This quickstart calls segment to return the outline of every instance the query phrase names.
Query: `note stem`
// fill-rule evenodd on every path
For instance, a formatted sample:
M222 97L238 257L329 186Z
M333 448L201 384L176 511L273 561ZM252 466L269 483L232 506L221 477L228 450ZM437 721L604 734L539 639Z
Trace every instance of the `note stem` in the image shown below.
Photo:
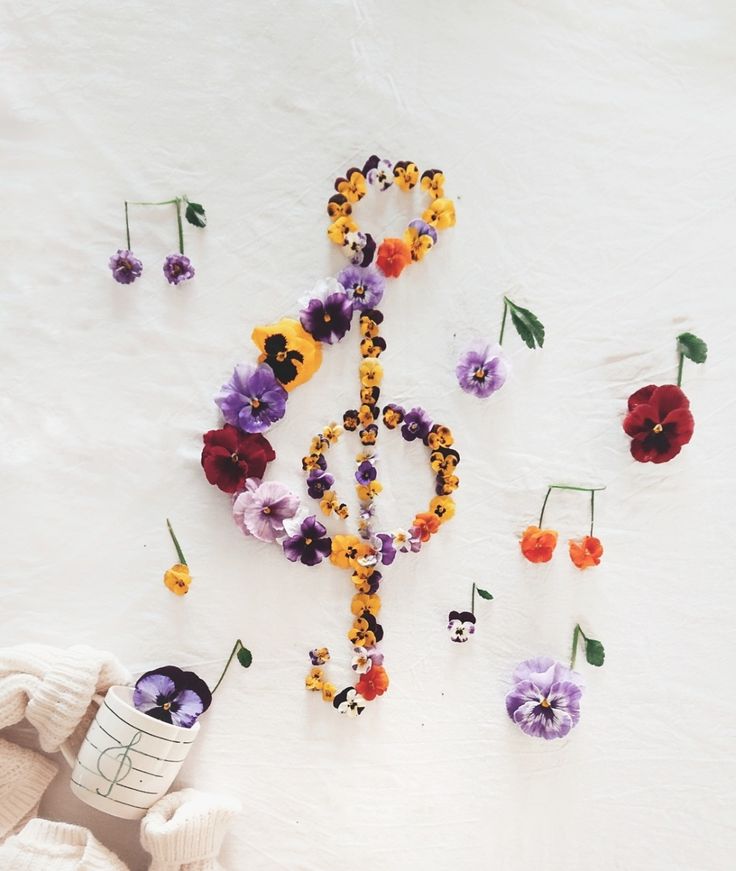
M504 295L504 307L501 327L499 339L499 345L501 345L503 341L508 310L508 300Z
M213 696L215 692L220 685L229 667L239 648L243 647L242 640L237 639L232 649L231 653L223 670L217 682L210 692Z
M187 566L187 562L185 558L177 538L174 532L170 522L167 517L167 527L175 547L180 563Z
M129 252L131 249L131 242L130 237L129 222L128 201L125 201L124 207L126 235L127 249Z

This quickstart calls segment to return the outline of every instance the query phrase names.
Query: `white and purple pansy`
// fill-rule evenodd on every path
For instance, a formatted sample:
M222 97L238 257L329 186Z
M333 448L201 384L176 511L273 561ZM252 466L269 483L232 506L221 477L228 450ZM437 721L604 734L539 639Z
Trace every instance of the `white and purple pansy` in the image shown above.
M474 613L467 611L451 611L448 616L448 630L450 635L451 641L459 643L467 642L473 633L474 635L476 619Z
M333 702L333 706L337 709L339 713L355 718L362 714L366 706L366 700L352 687L347 687L335 696Z
M206 683L193 672L185 671L175 666L164 666L152 670L142 675L135 684L133 695L133 704L136 709L160 721L182 728L192 728L199 717L210 706L212 699L211 693Z
M378 188L379 191L385 191L393 184L394 180L393 163L386 159L380 159L377 155L372 155L365 164L363 168L363 172L369 184Z
M582 678L578 673L549 657L538 657L520 663L513 674L514 685L506 697L506 709L510 718L525 734L547 740L565 737L579 721L582 690Z

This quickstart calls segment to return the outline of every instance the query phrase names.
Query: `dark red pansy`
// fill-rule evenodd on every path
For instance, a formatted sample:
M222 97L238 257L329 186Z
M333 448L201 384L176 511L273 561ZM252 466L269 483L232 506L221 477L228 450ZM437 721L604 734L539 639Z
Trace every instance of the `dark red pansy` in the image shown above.
M276 454L267 439L261 433L244 433L233 425L225 424L223 428L206 432L203 437L204 445L201 458L201 462L208 481L228 493L234 493L244 489L247 478L262 478L268 463L275 459Z
M648 385L633 393L628 399L628 412L623 423L623 429L631 438L631 455L639 462L663 463L673 459L691 439L694 431L694 420L689 408L689 401L681 388L674 385Z

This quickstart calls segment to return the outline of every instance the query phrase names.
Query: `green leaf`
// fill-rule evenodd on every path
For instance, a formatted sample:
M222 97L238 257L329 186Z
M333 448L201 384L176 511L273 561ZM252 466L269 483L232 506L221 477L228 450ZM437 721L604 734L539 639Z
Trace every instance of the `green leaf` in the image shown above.
M194 226L202 228L206 226L207 220L204 208L201 204L188 202L185 212L185 217L188 222Z
M603 665L605 658L605 652L603 644L599 641L585 638L585 653L587 662L592 665L599 667Z
M476 591L478 595L482 598L487 600L491 600L494 598L492 594L486 590L476 587Z
M704 363L707 358L707 345L703 340L691 333L687 332L680 334L677 338L677 349L678 353L683 355L697 364Z
M247 668L252 664L253 658L251 653L246 647L241 647L237 654L237 658L239 662L242 667Z
M537 347L543 347L545 335L545 329L543 325L536 316L529 310L518 306L506 298L512 321L520 337L531 350Z

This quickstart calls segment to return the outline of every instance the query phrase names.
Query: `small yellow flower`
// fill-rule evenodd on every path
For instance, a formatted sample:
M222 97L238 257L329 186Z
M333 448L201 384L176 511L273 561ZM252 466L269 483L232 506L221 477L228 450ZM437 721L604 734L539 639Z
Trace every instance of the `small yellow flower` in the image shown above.
M302 458L302 467L304 471L315 471L321 468L320 464L321 460L321 453L314 452Z
M315 649L311 652L313 655L324 663L328 662L330 660L330 656L329 649L325 647Z
M332 514L332 512L336 510L338 503L334 491L325 491L320 502L320 507L323 513L328 516Z
M434 514L439 519L440 523L444 523L455 515L455 504L453 499L449 496L437 496L431 500L429 508L430 512Z
M361 426L365 427L373 423L375 419L373 408L373 406L364 403L359 410L358 419Z
M459 459L457 452L451 451L433 451L430 457L430 464L433 471L438 474L445 475L452 475L456 469Z
M429 170L422 174L421 183L421 188L429 193L433 199L444 197L444 191L443 187L445 180L443 172L439 170Z
M369 624L364 618L357 618L348 633L348 638L354 646L370 648L374 647L376 643L376 638L374 632L369 628Z
M335 510L336 515L342 519L347 519L349 515L349 509L345 503L340 503Z
M419 171L417 166L413 162L407 161L402 161L395 164L394 171L395 182L402 191L408 191L416 185L419 179Z
M361 593L357 593L353 598L351 604L351 612L357 617L361 616L367 611L376 617L381 610L381 601L380 596Z
M373 461L376 457L375 451L371 448L364 448L355 455L355 461L359 464L365 461Z
M325 449L327 445L326 440L320 435L316 435L311 439L309 450L310 454L321 454Z
M459 480L457 476L451 475L442 476L440 480L440 487L443 495L448 495L458 489L459 485Z
M366 359L361 364L359 368L359 373L362 386L367 387L380 386L383 376L383 367L378 361L371 359Z
M361 387L360 396L362 404L372 406L376 404L380 395L380 389L375 387Z
M375 425L371 425L372 428L365 428L359 432L361 443L367 446L374 445L377 439L377 428Z
M356 559L362 555L361 550L363 543L357 536L351 535L335 535L332 540L332 550L330 559L333 564L341 568L346 568L351 567Z
M408 227L404 234L404 240L409 248L412 260L416 262L422 260L427 252L433 247L434 242L431 236L427 234L421 234L417 227Z
M345 196L341 194L334 194L328 202L327 211L329 216L334 220L340 217L349 216L352 211L352 206Z
M337 690L335 685L331 683L325 682L322 686L322 695L323 701L332 702L336 694Z
M323 669L319 667L313 667L309 673L305 680L305 685L308 690L315 692L321 691L323 686L323 675L324 677Z
M187 565L179 563L177 563L165 572L163 579L164 583L169 590L179 596L185 595L188 591L192 579Z
M343 216L338 218L328 226L327 235L332 242L341 246L345 244L345 239L348 233L353 232L357 232L358 228L351 216Z
M379 482L375 480L366 485L356 485L356 491L358 498L361 502L370 502L382 491L383 487Z
M366 180L362 173L356 169L348 171L346 179L341 179L337 181L335 186L337 191L344 196L351 203L357 202L367 193L367 185Z
M324 428L322 435L329 444L335 444L338 440L343 431L343 428L333 421L332 423Z
M360 327L362 337L374 338L379 335L379 324L368 315L363 314L360 318Z
M361 356L365 358L378 358L384 349L381 345L374 342L373 338L366 337L361 340L360 349Z
M454 226L456 222L455 208L453 201L441 197L435 200L422 215L424 221L440 230Z
M427 436L427 445L433 450L449 447L454 443L454 438L451 431L448 427L440 425L435 425Z
M284 318L274 324L256 327L252 333L252 339L261 352L257 362L266 362L272 369L276 377L286 390L290 391L310 379L319 368L322 361L322 346L310 334L306 332L300 322L289 318Z

